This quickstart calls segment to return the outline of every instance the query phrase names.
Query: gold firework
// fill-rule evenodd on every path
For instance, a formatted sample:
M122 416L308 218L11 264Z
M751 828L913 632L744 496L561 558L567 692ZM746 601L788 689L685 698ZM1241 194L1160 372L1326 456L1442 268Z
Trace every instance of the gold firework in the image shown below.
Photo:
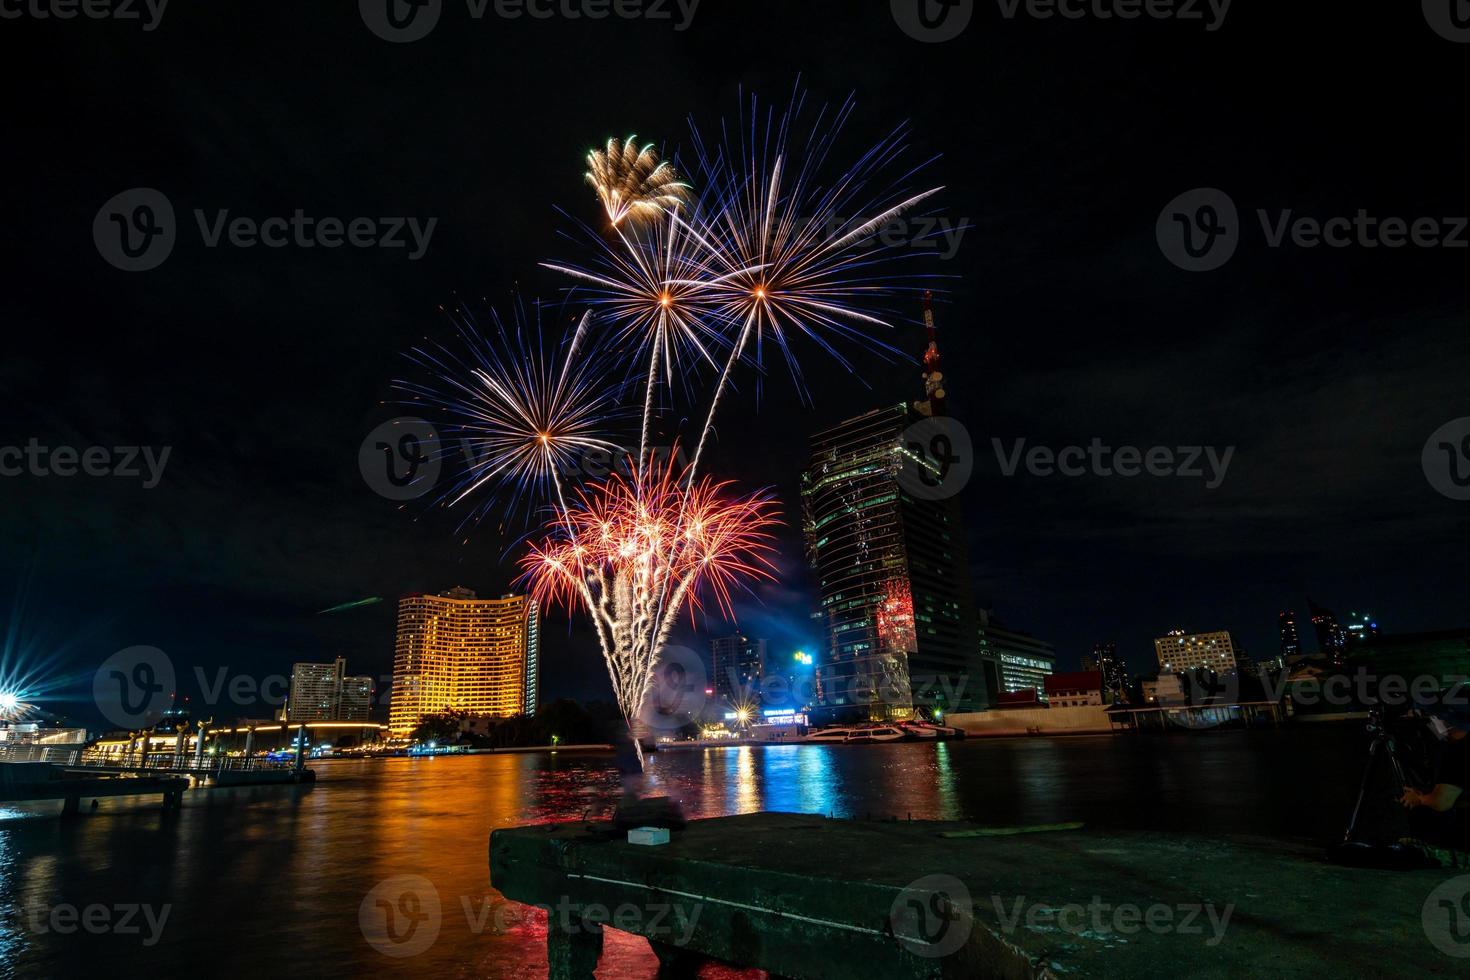
M660 159L652 143L638 147L635 136L630 135L627 140L609 139L605 150L593 150L588 155L587 183L594 188L613 226L630 217L636 221L656 217L683 204L689 196L689 185L681 181L673 167Z

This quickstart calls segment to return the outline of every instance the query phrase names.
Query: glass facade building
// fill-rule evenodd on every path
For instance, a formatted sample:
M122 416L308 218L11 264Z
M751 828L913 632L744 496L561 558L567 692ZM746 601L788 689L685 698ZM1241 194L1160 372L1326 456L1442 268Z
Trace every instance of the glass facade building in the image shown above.
M817 710L825 717L891 719L913 716L916 706L947 711L982 708L987 700L976 640L976 624L961 523L955 500L917 499L900 480L904 431L925 416L904 404L894 404L848 420L812 437L810 462L801 479L804 535L808 560L817 581L827 643L816 663Z

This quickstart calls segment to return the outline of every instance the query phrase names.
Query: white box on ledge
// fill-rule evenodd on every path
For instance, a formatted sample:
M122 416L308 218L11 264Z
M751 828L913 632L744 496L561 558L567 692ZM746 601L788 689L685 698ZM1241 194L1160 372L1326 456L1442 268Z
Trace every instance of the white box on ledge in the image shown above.
M667 828L651 827L643 827L629 830L627 839L630 844L645 845L649 846L667 844L670 839L670 833Z

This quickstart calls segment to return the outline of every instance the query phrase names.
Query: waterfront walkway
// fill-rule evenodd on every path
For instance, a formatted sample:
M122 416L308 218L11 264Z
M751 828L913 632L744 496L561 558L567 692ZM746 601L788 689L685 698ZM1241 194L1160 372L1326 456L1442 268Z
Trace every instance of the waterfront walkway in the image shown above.
M491 883L511 900L549 907L548 940L552 980L590 978L601 947L600 922L648 937L670 976L693 976L705 958L767 970L772 976L801 978L1393 976L1458 973L1467 961L1450 957L1462 923L1430 894L1457 877L1454 871L1399 873L1347 869L1325 863L1320 849L1255 840L1092 832L1085 828L1011 834L957 824L899 821L846 821L806 815L765 813L694 821L664 846L632 846L604 824L565 824L497 830L490 843Z

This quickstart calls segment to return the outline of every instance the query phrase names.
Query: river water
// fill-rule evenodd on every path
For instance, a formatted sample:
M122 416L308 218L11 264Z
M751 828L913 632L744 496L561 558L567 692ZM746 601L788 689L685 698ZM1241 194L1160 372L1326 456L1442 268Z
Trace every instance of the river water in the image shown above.
M27 977L312 976L545 977L544 917L503 901L488 886L487 843L493 828L605 814L616 800L619 785L610 756L562 753L321 762L316 786L192 791L179 812L162 813L154 799L105 799L97 812L62 821L55 803L0 808L0 975ZM1306 730L971 741L933 745L739 747L652 755L650 771L660 790L679 799L690 817L772 810L824 813L840 818L963 819L994 825L1080 820L1097 827L1326 840L1340 831L1362 767L1364 739L1353 726ZM360 911L370 914L381 883L419 881L422 915L438 899L437 938L410 957L387 957L370 941ZM609 931L601 978L653 977L657 964L643 941Z

